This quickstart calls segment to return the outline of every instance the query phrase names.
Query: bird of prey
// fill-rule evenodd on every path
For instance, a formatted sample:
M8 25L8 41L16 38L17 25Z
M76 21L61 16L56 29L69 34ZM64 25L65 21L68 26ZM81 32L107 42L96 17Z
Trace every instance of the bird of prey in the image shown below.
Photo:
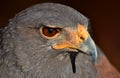
M10 21L6 27L2 29L2 33L0 35L0 78L120 78L120 74L119 73L109 62L106 57L102 52L96 45L90 35L89 30L89 19L79 12L68 6L62 5L63 4L51 3L41 3L43 4L38 4L29 8L26 9L19 13L12 19Z

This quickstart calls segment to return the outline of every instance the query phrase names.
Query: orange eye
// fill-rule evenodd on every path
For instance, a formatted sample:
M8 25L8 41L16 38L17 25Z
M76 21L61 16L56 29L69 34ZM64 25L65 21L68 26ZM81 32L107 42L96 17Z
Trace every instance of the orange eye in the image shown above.
M47 27L42 27L40 31L42 34L43 35L46 37L50 37L48 38L52 37L50 38L54 37L59 34L59 28L55 28Z

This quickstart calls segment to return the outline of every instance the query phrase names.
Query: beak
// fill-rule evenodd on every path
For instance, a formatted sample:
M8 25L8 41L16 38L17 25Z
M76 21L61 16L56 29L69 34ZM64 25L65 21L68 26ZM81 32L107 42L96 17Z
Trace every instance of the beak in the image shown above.
M67 48L77 50L77 53L78 52L89 55L91 55L93 59L93 62L95 62L97 58L97 53L96 46L94 42L90 36L86 28L85 27L85 26L78 24L77 29L77 31L74 30L69 28L65 28L66 33L67 33L69 34L65 36L69 38L65 38L69 40L62 39L64 40L60 43L58 43L52 46L52 48L57 50L58 49L63 49ZM76 51L72 51L75 52L76 52Z
M97 58L97 48L94 42L90 36L91 35L89 35L86 41L82 44L81 45L79 49L81 51L85 54L91 55L92 57L93 62L96 62Z

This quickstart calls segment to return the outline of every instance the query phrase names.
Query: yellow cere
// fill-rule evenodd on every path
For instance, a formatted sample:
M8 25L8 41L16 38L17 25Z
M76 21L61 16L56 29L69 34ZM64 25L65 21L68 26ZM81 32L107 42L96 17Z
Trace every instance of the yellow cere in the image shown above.
M58 43L52 46L54 49L61 49L68 48L77 49L80 45L81 44L86 40L89 34L86 28L82 25L78 24L77 29L75 32L74 30L69 28L65 28L66 32L69 33L70 37L69 41L67 41L67 40L61 43Z

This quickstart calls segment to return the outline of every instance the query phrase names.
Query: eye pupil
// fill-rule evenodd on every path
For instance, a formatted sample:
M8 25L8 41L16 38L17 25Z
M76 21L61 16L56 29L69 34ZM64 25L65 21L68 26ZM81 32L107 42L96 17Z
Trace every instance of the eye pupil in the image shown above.
M49 28L48 31L49 34L53 33L55 31L51 28Z

